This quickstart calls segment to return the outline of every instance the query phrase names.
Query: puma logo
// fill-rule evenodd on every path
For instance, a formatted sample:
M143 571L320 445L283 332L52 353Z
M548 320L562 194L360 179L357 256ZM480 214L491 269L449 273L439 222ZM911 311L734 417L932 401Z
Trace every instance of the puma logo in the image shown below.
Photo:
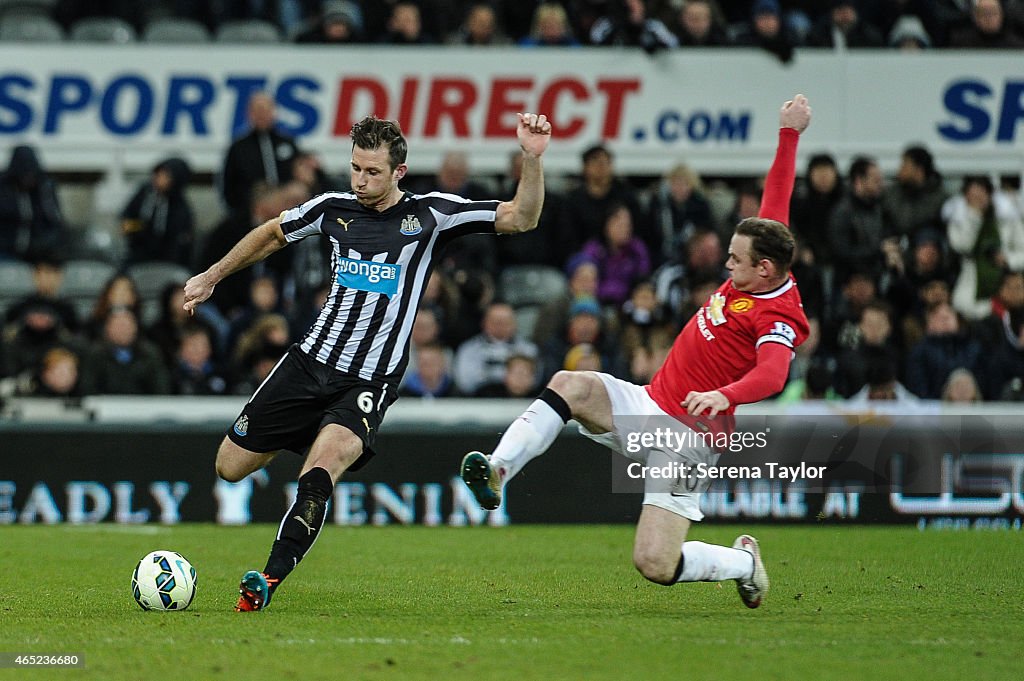
M314 528L308 524L308 523L305 519L298 515L291 517L296 520L304 526L307 530L307 536L311 535L312 533L316 532L316 528Z
M368 421L365 417L361 419L366 429L368 435L372 430L372 428L369 424Z
M348 231L349 223L350 225L353 220L354 222L354 218L350 220L346 221L340 218L337 218L337 222L341 225L342 225L346 232Z

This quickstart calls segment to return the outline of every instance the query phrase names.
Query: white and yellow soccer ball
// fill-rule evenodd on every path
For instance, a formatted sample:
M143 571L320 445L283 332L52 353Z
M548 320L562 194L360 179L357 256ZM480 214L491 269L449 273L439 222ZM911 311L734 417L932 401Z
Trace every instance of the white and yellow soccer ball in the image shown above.
M131 583L133 596L143 610L185 610L191 603L196 593L196 571L189 561L177 552L166 550L157 550L146 555L138 563L133 573Z

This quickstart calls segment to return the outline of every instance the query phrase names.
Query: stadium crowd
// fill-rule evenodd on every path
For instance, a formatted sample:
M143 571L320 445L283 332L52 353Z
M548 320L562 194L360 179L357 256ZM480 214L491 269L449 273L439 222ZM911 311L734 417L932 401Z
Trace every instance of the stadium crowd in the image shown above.
M0 180L0 263L31 262L34 292L6 306L0 353L1 393L74 398L96 394L250 394L314 319L331 286L328 242L307 239L224 281L194 318L182 312L184 278L218 259L252 227L321 192L348 189L347 178L327 173L319 157L274 128L274 100L261 92L248 102L249 132L232 142L217 180L226 215L217 225L199 224L186 192L192 173L182 158L164 158L121 211L123 256L94 301L67 301L62 280L69 260L68 235L56 188L31 146L16 147ZM467 236L451 246L431 278L412 332L412 359L400 393L413 396L532 396L558 369L604 371L640 384L648 382L680 329L727 275L724 244L738 220L758 213L761 179L730 180L723 205L722 181L708 187L697 171L681 162L651 183L617 175L612 151L599 143L582 153L578 176L551 183L538 230L514 237ZM912 400L1024 400L1024 202L1019 177L944 177L928 149L914 144L905 148L896 177L885 178L874 158L859 156L843 169L826 150L809 157L793 198L790 221L800 247L793 267L812 329L811 338L799 349L783 399ZM120 16L140 29L160 15L196 18L214 30L219 22L258 16L300 42L435 42L428 34L451 43L544 45L619 44L651 49L691 45L760 45L785 58L785 46L1019 47L1024 2L946 0L716 3L707 1L518 3L445 0L311 3L303 0L133 3L113 1L90 3L56 2L52 16L69 28L89 15ZM475 199L512 197L518 178L520 155L515 152L503 177L474 176L463 153L451 152L433 176L407 177L402 187L418 193L442 191ZM153 261L177 265L181 274L157 292L142 293L132 274ZM348 32L332 27L340 16ZM985 12L996 8L998 26Z
M247 28L237 26L248 21L251 38L323 44L381 43L394 44L459 44L483 47L512 45L533 46L616 45L640 47L650 52L681 47L760 47L788 62L798 47L851 48L891 47L901 49L952 48L1024 48L1024 2L1017 0L768 0L725 2L714 0L565 0L561 1L513 0L154 0L143 4L127 0L26 0L17 4L19 15L27 8L40 7L43 21L52 21L52 29L29 29L42 38L128 42L138 39L245 40Z

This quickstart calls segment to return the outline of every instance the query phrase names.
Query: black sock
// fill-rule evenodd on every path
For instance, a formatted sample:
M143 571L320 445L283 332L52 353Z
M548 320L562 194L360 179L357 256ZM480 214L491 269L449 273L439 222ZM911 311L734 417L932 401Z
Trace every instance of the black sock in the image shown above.
M571 409L562 396L550 388L545 388L537 398L546 403L560 416L564 423L567 423L572 417Z
M272 592L287 576L310 549L324 525L327 503L333 493L334 485L329 473L324 468L315 467L299 478L296 500L287 513L272 547L264 572L270 580L276 580L270 584Z

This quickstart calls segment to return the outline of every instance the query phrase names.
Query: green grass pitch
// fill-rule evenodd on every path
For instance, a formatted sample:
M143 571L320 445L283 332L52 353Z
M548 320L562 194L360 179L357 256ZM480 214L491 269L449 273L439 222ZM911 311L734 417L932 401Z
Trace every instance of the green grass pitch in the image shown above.
M731 526L706 522L691 537L725 545L747 529L760 539L773 587L765 606L752 612L741 605L732 583L658 586L645 582L630 566L631 526L525 526L504 528L330 527L264 613L234 614L238 578L245 569L262 566L275 526L234 527L199 525L164 527L87 526L7 527L0 530L0 653L73 653L85 656L85 669L2 669L0 679L444 679L505 679L527 681L538 679L929 679L1019 678L1024 642L1021 569L1024 545L1018 533L929 531L904 528L813 526ZM143 612L133 601L128 583L136 560L157 547L181 551L198 570L198 594L189 611L167 613Z

